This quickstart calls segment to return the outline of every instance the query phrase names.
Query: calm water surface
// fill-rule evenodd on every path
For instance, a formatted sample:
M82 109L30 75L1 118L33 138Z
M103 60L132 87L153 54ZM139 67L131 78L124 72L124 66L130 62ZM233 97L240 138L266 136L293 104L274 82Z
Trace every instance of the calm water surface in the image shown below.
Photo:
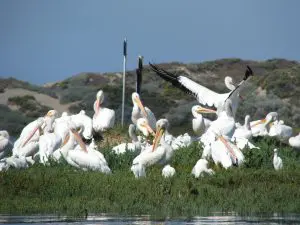
M16 216L4 215L0 215L0 223L3 224L52 224L50 225L56 224L60 225L69 224L85 224L124 225L122 224L149 225L155 224L159 225L163 224L165 225L169 224L180 225L184 224L195 225L217 224L221 225L240 224L244 225L263 224L300 224L300 214L295 214L283 215L275 214L267 216L260 215L256 216L240 216L234 213L223 215L225 214L219 213L214 213L209 216L204 216L194 217L188 220L186 219L170 219L157 221L153 220L148 216L135 216L127 217L113 216L109 216L104 214L96 215L90 215L84 219L78 219L67 217L51 215Z

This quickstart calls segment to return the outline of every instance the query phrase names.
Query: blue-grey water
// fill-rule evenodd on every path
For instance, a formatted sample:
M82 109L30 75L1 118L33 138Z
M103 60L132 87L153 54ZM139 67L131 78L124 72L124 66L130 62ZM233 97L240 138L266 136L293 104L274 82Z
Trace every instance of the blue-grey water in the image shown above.
M300 214L278 215L280 214L250 216L240 216L234 213L223 215L225 214L219 213L214 213L209 216L201 216L193 217L190 219L176 219L154 220L147 216L131 216L127 217L123 216L109 216L104 214L96 215L90 215L83 219L70 218L65 216L45 215L19 216L4 215L0 215L0 224L51 224L51 225L55 224L59 225L70 224L86 224L84 225L92 224L115 225L125 225L129 224L142 225L150 225L154 224L159 225L169 225L167 224L181 225L185 224L192 225L204 225L213 224L224 225L239 224L243 225L264 224L270 224L274 225L279 224L300 224Z

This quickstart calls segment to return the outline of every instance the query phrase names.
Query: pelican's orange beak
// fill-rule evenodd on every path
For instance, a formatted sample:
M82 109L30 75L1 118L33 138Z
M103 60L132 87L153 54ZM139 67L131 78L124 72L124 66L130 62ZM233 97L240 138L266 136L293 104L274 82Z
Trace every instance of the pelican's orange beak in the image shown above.
M72 129L71 130L71 131L73 134L76 140L84 152L85 150L86 154L88 152L86 146L83 141L79 134L78 134L76 130Z
M68 133L65 137L63 143L61 144L61 148L62 147L68 142L70 138L70 134Z
M96 113L95 111L97 117L97 114L98 116L100 106L100 102L99 98L97 98L96 103Z
M153 142L152 152L157 148L159 143L160 143L161 138L165 131L165 129L163 128L158 128L158 129L155 135Z
M214 110L202 107L198 107L196 111L198 113L216 113L216 110Z
M155 132L153 130L150 126L149 124L145 124L145 126L149 133L153 136L155 136Z
M220 139L220 140L225 146L229 151L231 156L234 160L236 163L237 158L234 152L234 151L226 139L221 135L217 137Z
M25 141L22 146L23 147L27 144L34 135L35 134L37 130L41 128L42 127L38 126L34 128ZM45 123L42 124L42 125L43 126Z
M138 106L142 112L145 118L149 117L148 116L148 115L140 99L141 98L136 97L138 98L135 99Z
M251 127L258 126L256 125L262 124L266 122L266 119L262 119L260 120L255 123L251 125Z

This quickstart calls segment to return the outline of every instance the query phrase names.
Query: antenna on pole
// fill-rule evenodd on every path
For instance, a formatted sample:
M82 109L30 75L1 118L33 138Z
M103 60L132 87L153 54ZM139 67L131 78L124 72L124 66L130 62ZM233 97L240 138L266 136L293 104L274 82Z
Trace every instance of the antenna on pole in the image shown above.
M124 112L125 96L125 81L126 69L126 65L127 49L127 40L125 37L123 44L123 58L124 56L123 63L123 84L122 101L122 113L121 124L123 128L124 122Z
M143 56L140 56L139 54L138 61L138 68L136 70L136 91L140 96L141 92L141 88L142 78L143 62Z

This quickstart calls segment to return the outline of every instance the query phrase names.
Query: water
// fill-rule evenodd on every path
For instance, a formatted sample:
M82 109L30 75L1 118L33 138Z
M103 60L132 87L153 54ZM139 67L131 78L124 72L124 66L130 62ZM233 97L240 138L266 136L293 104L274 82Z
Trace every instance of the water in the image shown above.
M109 216L104 214L96 215L90 215L84 219L77 219L64 216L46 215L20 216L0 215L0 223L3 224L51 224L51 225L55 224L59 225L70 224L86 224L84 225L92 224L115 225L125 225L129 224L142 225L181 225L185 224L192 225L204 225L213 224L224 225L239 224L243 225L264 224L270 224L274 225L279 224L300 224L300 214L295 214L283 215L275 214L267 216L259 215L261 216L240 216L234 213L223 215L225 214L219 213L214 213L209 216L202 216L194 217L188 220L186 219L168 219L159 221L151 220L149 216L129 216L131 217Z

